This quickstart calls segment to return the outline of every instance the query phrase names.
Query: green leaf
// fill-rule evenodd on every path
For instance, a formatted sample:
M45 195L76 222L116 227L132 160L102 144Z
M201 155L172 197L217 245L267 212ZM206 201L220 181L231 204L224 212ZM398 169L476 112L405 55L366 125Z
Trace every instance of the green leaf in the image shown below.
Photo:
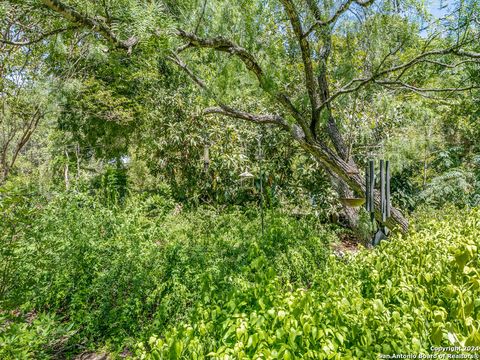
M432 342L436 345L440 345L442 341L443 337L443 324L435 324L433 328L433 333L432 331L431 338Z

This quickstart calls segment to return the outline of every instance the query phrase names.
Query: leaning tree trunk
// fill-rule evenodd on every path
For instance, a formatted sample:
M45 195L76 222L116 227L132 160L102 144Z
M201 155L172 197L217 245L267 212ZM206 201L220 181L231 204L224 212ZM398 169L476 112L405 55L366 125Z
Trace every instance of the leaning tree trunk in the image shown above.
M329 176L331 180L332 187L337 191L338 195L342 198L349 198L353 197L353 191L349 187L347 183L333 172L329 170L329 168L325 166L325 170ZM359 221L359 212L357 208L348 207L342 204L342 209L344 217L348 227L352 229L357 229Z
M326 131L337 153L341 159L353 167L356 167L350 155L349 148L339 130L334 117L329 103L327 103L323 111L327 117L326 127ZM319 70L317 79L318 83L318 94L321 102L326 102L330 95L327 79L327 61L331 48L331 33L322 32L322 36L324 45L321 51L322 55L319 64ZM355 208L349 207L342 203L342 209L348 226L352 229L357 229L359 222L359 209ZM341 198L352 198L353 193L346 181L334 173L330 172L337 181L337 192ZM318 121L312 123L310 131L314 134L318 133L316 128L319 124ZM316 117L321 116L317 112Z
M359 221L359 209L354 207L349 207L342 203L342 210L345 217L346 222L349 228L354 230L358 229ZM343 180L341 180L338 185L338 193L340 197L344 199L346 198L350 198L354 197L353 192Z
M365 196L365 180L355 163L351 161L348 163L323 143L300 136L297 131L294 135L302 148L314 156L329 171L335 174L345 182L353 192L360 196ZM397 229L404 233L408 231L408 221L399 210L393 207L391 209L391 216L386 222L382 222L381 212L379 211L381 202L379 193L376 190L374 194L375 212L375 216L377 220L388 227L393 230Z
M330 113L327 125L327 132L334 146L336 154L338 154L340 158L350 166L356 169L356 166L348 151L348 148L343 139L334 120ZM349 207L342 203L342 210L348 225L351 229L357 229L359 221L359 209L355 208ZM353 198L354 193L346 181L340 176L334 173L333 175L337 181L337 193L342 198Z

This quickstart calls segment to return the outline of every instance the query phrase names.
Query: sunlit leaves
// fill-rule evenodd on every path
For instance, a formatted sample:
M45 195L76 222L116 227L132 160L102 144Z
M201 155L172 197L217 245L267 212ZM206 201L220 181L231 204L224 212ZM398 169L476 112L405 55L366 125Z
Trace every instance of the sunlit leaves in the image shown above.
M341 260L332 255L329 259L325 272L320 274L311 288L279 293L279 284L268 277L256 285L264 290L240 295L236 293L227 307L222 297L215 300L215 309L221 308L221 316L205 315L209 310L203 310L202 327L192 322L188 337L183 334L180 325L162 337L161 344L154 344L152 351L161 356L170 345L179 341L187 345L182 357L204 356L246 358L276 356L282 358L318 358L322 359L346 357L360 359L406 352L430 354L433 346L449 346L480 345L478 335L480 303L476 300L480 289L472 285L478 278L478 258L477 249L479 234L477 224L480 218L478 210L470 212L448 213L442 221L431 220L421 229L404 238L399 238L383 243L376 251L364 251ZM148 358L153 356L139 344L137 356ZM260 301L246 308L244 302L253 296ZM229 336L229 326L235 326L236 336Z

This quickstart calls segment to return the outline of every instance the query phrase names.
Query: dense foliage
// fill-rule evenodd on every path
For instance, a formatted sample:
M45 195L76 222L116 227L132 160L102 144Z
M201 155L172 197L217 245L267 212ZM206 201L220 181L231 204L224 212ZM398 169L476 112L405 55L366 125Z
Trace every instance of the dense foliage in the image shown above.
M327 254L327 245L334 240L334 233L305 220L300 221L276 211L267 213L265 235L261 238L259 214L254 210L244 213L234 209L222 212L207 208L192 213L179 211L167 195L150 195L128 198L124 207L101 205L98 198L80 194L55 195L47 201L28 203L28 199L10 196L2 199L3 212L15 214L15 223L7 222L1 224L3 248L1 256L3 282L1 300L3 328L0 334L0 358L37 357L78 351L78 346L90 346L101 343L120 349L153 332L160 333L166 328L187 317L199 304L209 304L210 298L229 294L233 288L239 291L254 283L263 262L269 263L279 280L303 286L310 284L315 273L323 267ZM30 338L40 331L45 334L29 345ZM23 316L32 317L28 325L22 322ZM51 344L62 340L61 347Z
M299 287L296 283L284 284L276 277L269 261L256 262L255 266L259 269L256 282L242 289L232 289L230 294L213 297L209 303L200 305L189 321L176 326L167 333L151 337L148 344L140 344L136 353L141 358L202 358L207 355L213 358L276 358L375 359L380 354L433 354L435 347L471 347L470 354L478 353L480 342L480 282L478 248L480 244L480 212L476 210L458 213L452 209L438 219L428 219L427 215L409 237L399 237L385 243L373 252L366 250L340 259L331 254L324 269L320 270L311 286Z
M2 259L2 326L0 331L1 357L6 359L68 356L89 349L104 349L114 354L124 353L141 358L201 358L205 356L243 358L259 357L274 358L335 358L341 356L360 359L395 353L431 353L431 346L480 346L478 250L480 235L480 213L475 209L459 211L451 207L432 218L432 212L418 213L415 228L409 236L397 236L376 249L329 256L328 244L337 242L335 232L315 223L312 218L296 219L276 211L267 212L265 233L262 238L258 213L253 211L203 209L194 212L183 211L166 195L144 195L127 197L125 206L102 205L98 198L79 193L54 196L46 201L33 201L20 195L3 197L2 210L17 220L2 223L3 244Z
M437 354L432 346L479 346L480 141L480 0L427 1L411 0L0 0L0 359L92 359L104 353L113 358L176 359L299 358L368 359L391 354ZM392 200L388 218L381 218L380 176L375 185L373 217L360 206L366 192L365 169L369 160L390 159ZM379 229L389 234L389 239L372 249L372 238Z

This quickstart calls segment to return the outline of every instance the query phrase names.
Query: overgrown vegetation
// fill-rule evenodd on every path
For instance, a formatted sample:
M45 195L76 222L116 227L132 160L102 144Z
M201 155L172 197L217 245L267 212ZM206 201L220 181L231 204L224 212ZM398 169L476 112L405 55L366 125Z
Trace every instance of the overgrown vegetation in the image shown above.
M335 232L309 218L297 219L277 211L267 212L265 235L261 237L259 216L256 211L202 209L192 212L172 208L171 201L162 196L128 197L124 206L104 206L94 197L80 193L58 194L47 201L30 201L20 196L1 198L5 213L15 213L15 228L7 221L2 224L3 241L11 237L10 231L15 231L14 242L1 253L3 287L1 307L0 356L7 359L65 357L90 349L104 349L117 356L122 353L141 358L201 358L205 356L243 358L331 358L337 356L362 359L375 357L379 354L410 353L431 353L431 346L480 346L480 282L479 266L480 212L474 209L459 211L454 208L443 210L441 218L431 218L432 212L419 214L415 229L407 237L397 236L373 251L367 249L337 257L330 252L329 244L337 241Z
M479 346L479 287L478 260L480 185L480 1L362 0L21 0L0 0L0 359L92 359L104 355L113 358L197 359L278 358L372 359L382 355L433 353L432 346ZM389 217L382 218L379 205L369 214L360 205L366 195L365 165L389 159L391 198ZM379 248L371 248L380 229L390 236ZM382 204L379 175L373 194L376 205Z
M1 255L3 286L1 308L4 309L0 357L15 358L24 353L36 358L46 354L60 356L54 351L75 352L94 344L102 344L120 352L125 346L132 349L135 342L153 332L159 333L181 320L186 321L194 309L202 304L209 304L212 298L228 296L234 288L239 292L255 283L264 263L271 264L272 273L283 283L294 283L298 286L310 286L316 272L323 268L328 252L328 244L335 240L334 232L305 219L299 220L277 211L268 212L266 219L267 227L262 239L260 231L260 221L257 211L242 212L233 208L221 212L207 208L192 212L172 213L169 199L158 195L128 198L123 206L103 206L98 198L82 194L59 194L50 199L25 205L17 197L1 198L4 212L16 212L14 236L9 231L9 222L2 223L2 241L13 238L10 247L4 247ZM60 341L59 334L64 337L61 349L56 349L51 342ZM30 344L30 339L38 332L45 334ZM30 326L23 322L23 316L31 317Z
M480 210L459 212L450 208L441 220L428 220L406 237L400 236L372 251L364 250L340 259L333 255L329 257L326 266L317 273L311 286L302 287L295 283L285 284L278 280L269 261L254 262L258 272L255 282L248 284L242 289L232 289L228 295L213 296L209 303L200 305L188 322L177 325L166 333L151 337L147 344L139 343L136 354L141 358L201 358L205 356L213 358L278 358L283 359L306 358L325 358L374 359L380 354L435 354L434 347L448 346L471 347L469 353L477 353L480 345L480 281L478 249L480 245Z

